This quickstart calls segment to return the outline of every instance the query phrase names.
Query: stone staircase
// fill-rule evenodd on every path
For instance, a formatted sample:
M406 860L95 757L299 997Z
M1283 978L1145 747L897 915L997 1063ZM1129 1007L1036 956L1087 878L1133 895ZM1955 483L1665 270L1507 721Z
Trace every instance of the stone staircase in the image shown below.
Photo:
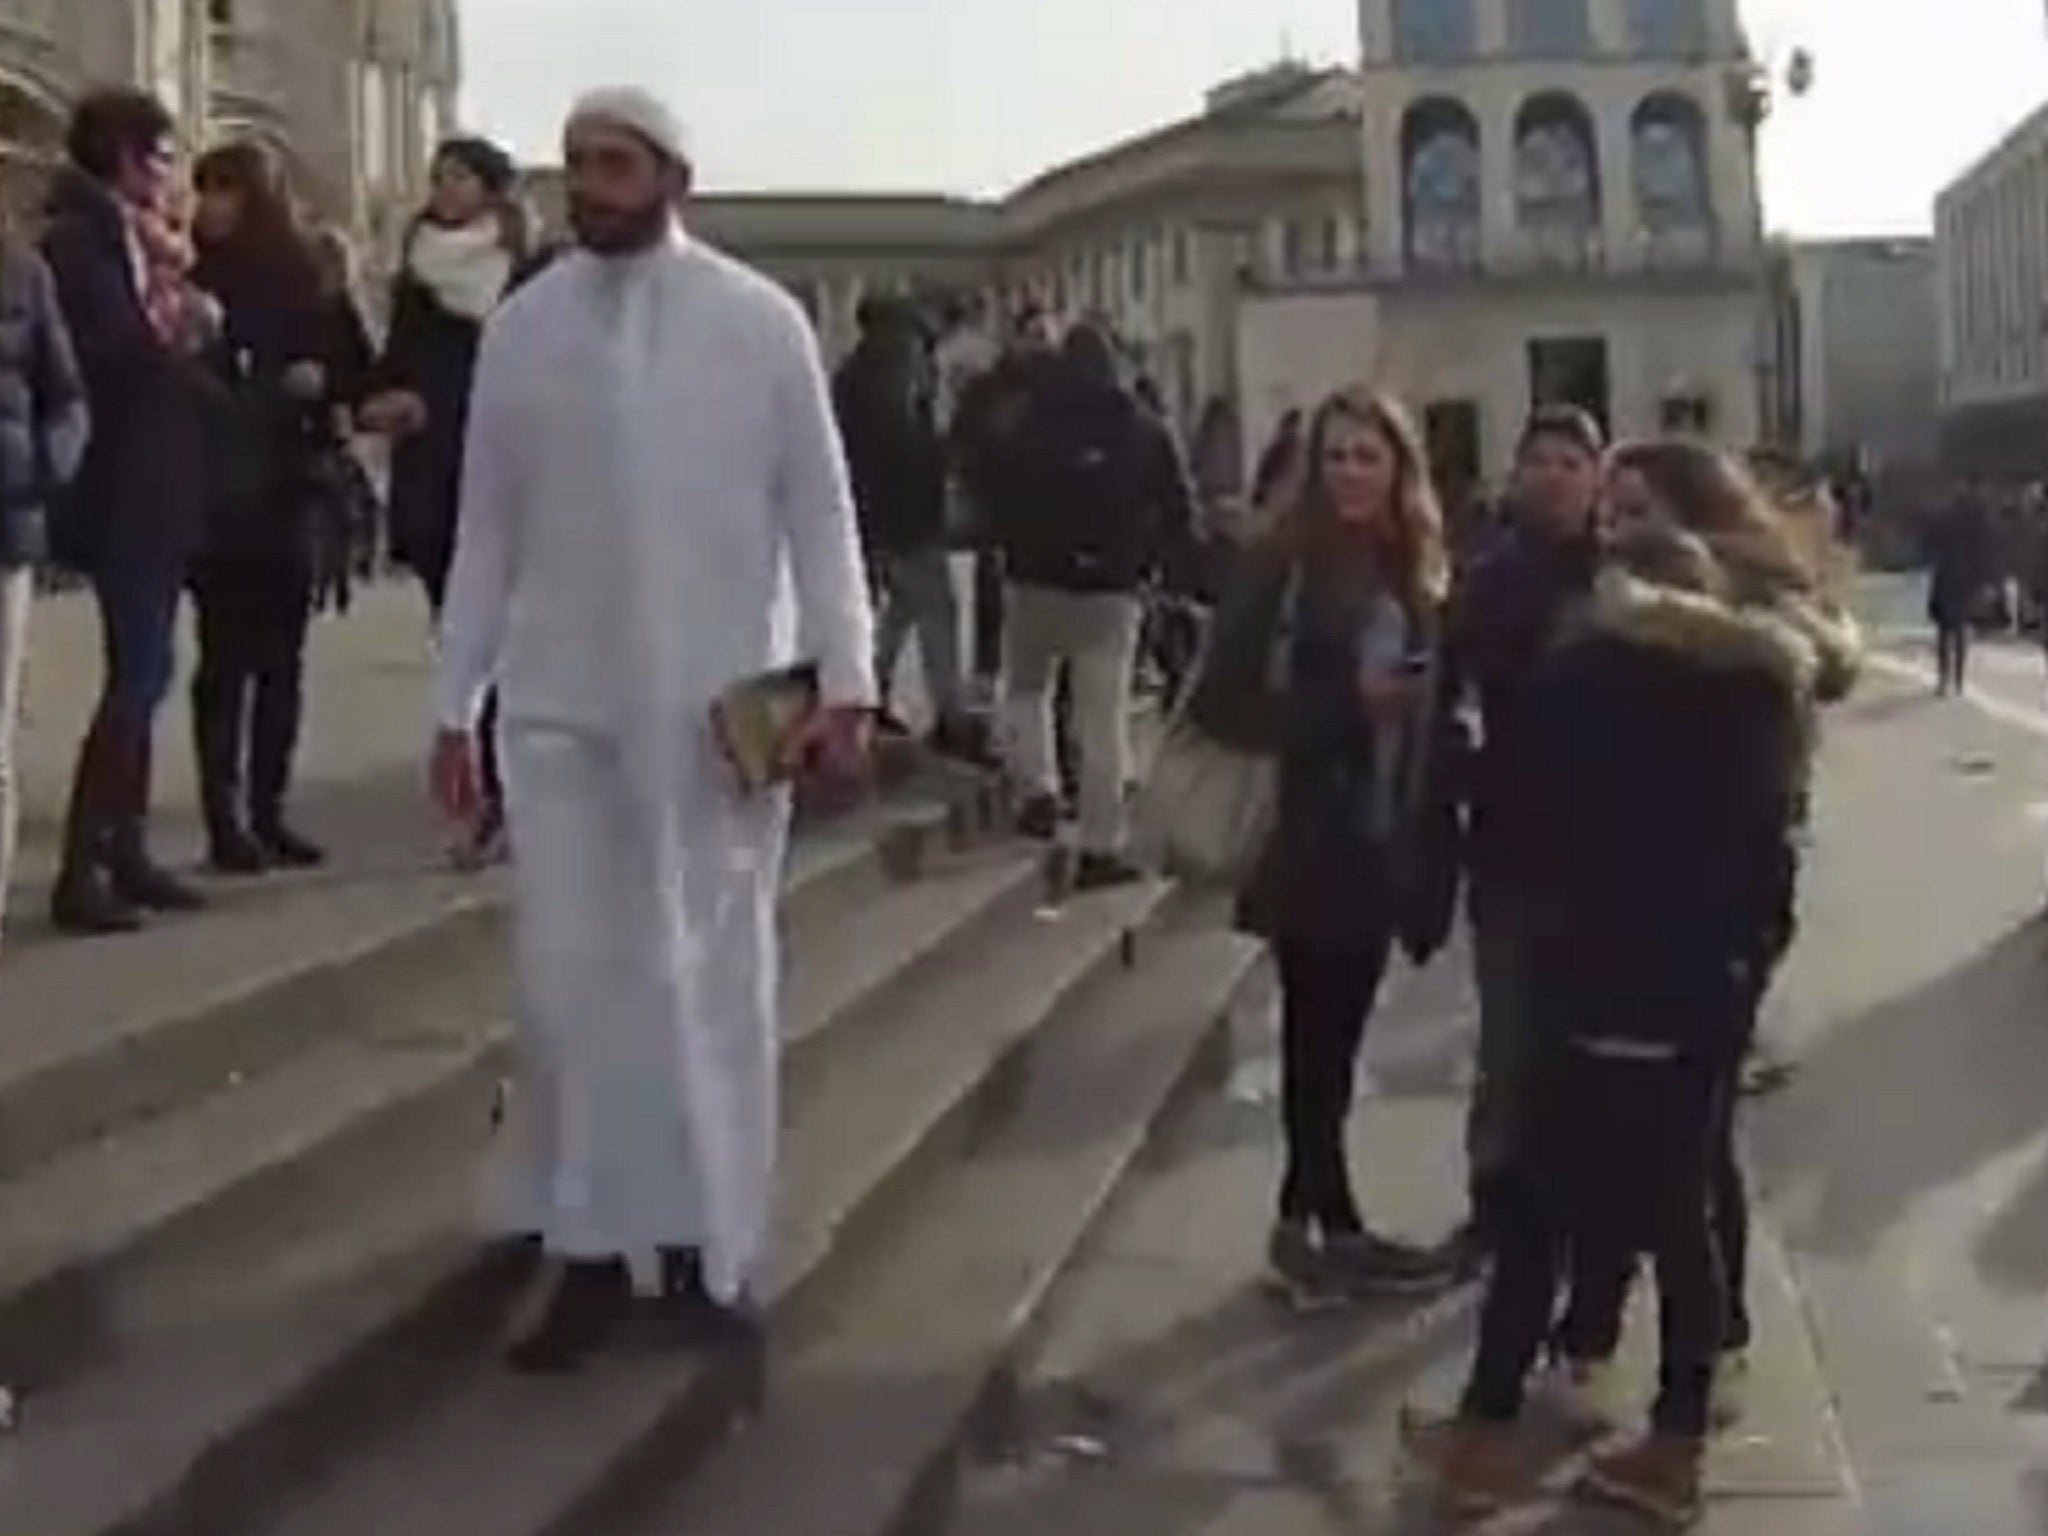
M1192 901L1154 886L1050 903L1044 859L995 835L1002 808L984 784L918 774L865 810L801 827L788 878L784 1168L764 1413L758 1362L671 1353L639 1339L575 1379L536 1382L505 1371L499 1352L533 1281L531 1257L481 1241L477 1203L510 1063L501 890L432 880L382 901L374 884L303 897L288 929L247 911L92 951L69 950L0 983L0 1344L0 1379L21 1393L21 1422L0 1441L0 1536L651 1536L655 1531L883 1533L940 1512L953 1459L1029 1347L1053 1281L1072 1265L1163 1116L1213 1059L1230 1011L1262 983L1256 954ZM170 959L215 921L262 959L229 979ZM115 974L162 954L160 982Z

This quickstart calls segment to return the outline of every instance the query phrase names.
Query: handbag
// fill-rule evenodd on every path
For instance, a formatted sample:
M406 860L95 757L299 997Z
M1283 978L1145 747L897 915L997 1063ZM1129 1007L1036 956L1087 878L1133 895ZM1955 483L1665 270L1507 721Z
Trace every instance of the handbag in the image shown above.
M1170 724L1136 802L1134 849L1140 861L1165 877L1193 885L1239 888L1249 880L1266 851L1276 823L1279 765L1275 757L1234 750L1205 735L1182 711Z

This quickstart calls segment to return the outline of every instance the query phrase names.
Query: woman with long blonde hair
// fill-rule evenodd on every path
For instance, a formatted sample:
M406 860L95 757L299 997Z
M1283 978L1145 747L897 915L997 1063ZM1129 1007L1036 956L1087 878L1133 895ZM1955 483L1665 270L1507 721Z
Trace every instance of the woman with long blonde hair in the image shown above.
M1441 942L1442 931L1418 934L1408 897L1428 787L1440 611L1449 581L1441 518L1417 432L1401 404L1382 394L1352 389L1326 399L1310 423L1302 482L1249 547L1218 614L1208 653L1187 705L1191 726L1229 748L1277 757L1279 793L1272 843L1240 902L1243 924L1273 945L1283 991L1283 1107L1287 1161L1269 1253L1274 1281L1297 1306L1340 1304L1361 1294L1432 1287L1449 1276L1445 1255L1375 1235L1358 1209L1346 1163L1345 1136L1359 1050L1394 941L1426 950Z

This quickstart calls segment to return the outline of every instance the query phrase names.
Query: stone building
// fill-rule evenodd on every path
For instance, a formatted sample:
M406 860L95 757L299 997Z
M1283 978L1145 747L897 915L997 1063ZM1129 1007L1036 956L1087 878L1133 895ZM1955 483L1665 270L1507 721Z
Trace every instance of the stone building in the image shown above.
M296 190L316 216L354 234L375 262L392 248L403 214L420 200L429 148L453 115L460 64L455 0L0 0L0 194L17 207L33 206L41 181L59 153L65 116L77 95L94 84L137 83L153 89L178 114L188 143L197 146L236 135L255 135L276 147L291 170Z
M1938 336L1934 245L1929 239L1878 239L1797 242L1780 250L1773 264L1767 352L1765 436L1808 462L1879 478L1932 467L1937 457L1939 408Z
M1935 218L1943 458L1954 471L2017 479L2048 479L2048 106L2042 107L1939 195Z
M1342 380L1369 378L1407 397L1424 417L1440 472L1452 489L1506 470L1520 425L1534 402L1584 404L1620 435L1683 429L1746 445L1758 436L1760 306L1765 268L1753 138L1767 102L1731 0L1361 0L1365 243L1360 270L1341 279L1266 283L1240 308L1240 387L1249 434L1255 437L1285 409Z

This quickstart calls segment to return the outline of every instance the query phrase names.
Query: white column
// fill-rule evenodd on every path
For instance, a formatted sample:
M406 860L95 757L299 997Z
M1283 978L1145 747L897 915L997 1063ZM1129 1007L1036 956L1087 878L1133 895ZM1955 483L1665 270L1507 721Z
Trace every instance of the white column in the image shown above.
M1757 253L1761 237L1761 211L1752 137L1723 113L1707 110L1706 164L1712 182L1710 190L1723 252L1743 260Z
M1596 51L1610 56L1627 54L1632 48L1627 0L1587 0L1589 15L1589 30Z
M1359 0L1360 48L1361 59L1367 67L1389 63L1393 60L1394 18L1394 0Z
M1479 57L1496 57L1510 52L1512 35L1510 7L1520 0L1469 0L1474 9L1475 51Z
M1477 105L1479 114L1481 181L1480 191L1482 255L1486 265L1512 264L1521 246L1516 204L1514 123L1516 103L1506 92L1494 92Z
M1636 192L1632 117L1635 104L1632 98L1600 103L1595 121L1602 201L1601 230L1608 270L1631 271L1640 265L1642 250Z
M1366 227L1365 238L1367 259L1374 272L1384 275L1400 271L1403 257L1403 181L1405 169L1401 161L1401 125L1406 102L1399 91L1378 88L1382 82L1377 76L1368 83L1363 113Z

